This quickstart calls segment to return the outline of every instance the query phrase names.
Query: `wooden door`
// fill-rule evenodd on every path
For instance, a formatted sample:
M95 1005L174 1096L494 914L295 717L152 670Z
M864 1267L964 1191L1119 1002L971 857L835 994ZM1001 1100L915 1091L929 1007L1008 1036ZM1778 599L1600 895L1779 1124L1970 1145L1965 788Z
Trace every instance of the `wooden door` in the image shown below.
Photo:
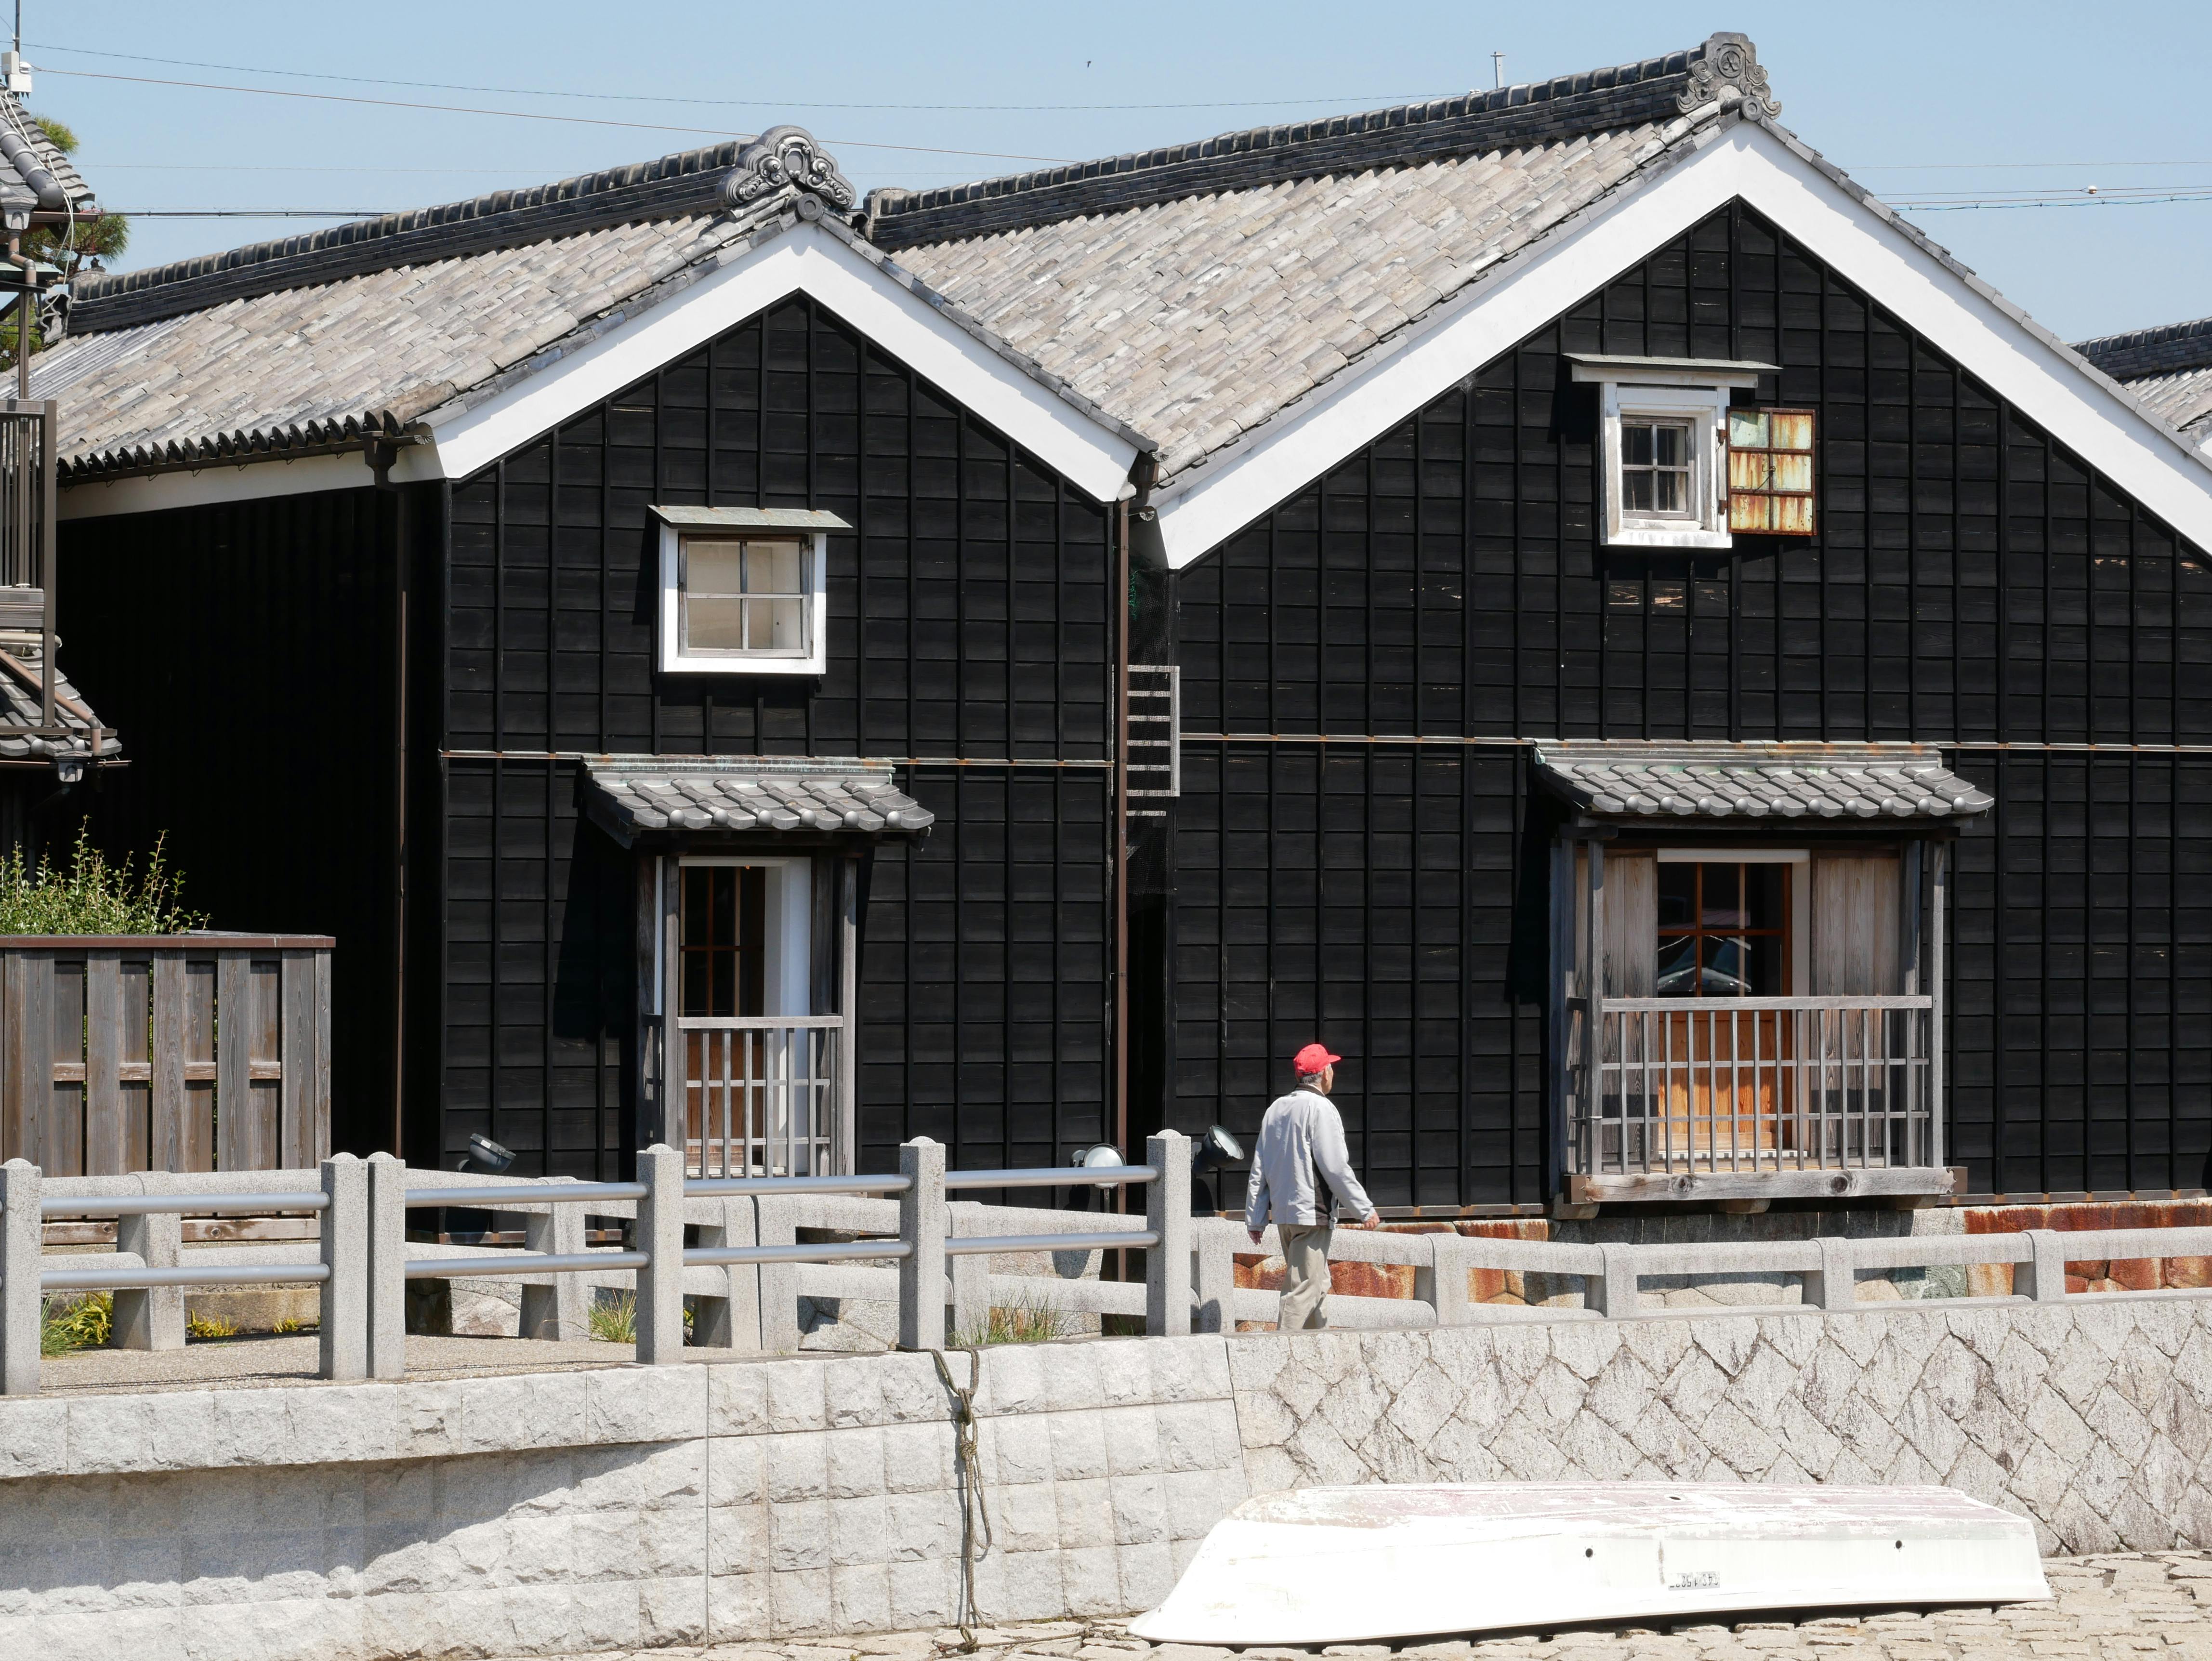
M766 870L759 867L701 863L678 866L677 1030L681 1040L687 1162L702 1174L748 1171L753 1163L751 1149L766 1145L770 1135L762 1031L692 1023L763 1014L766 982Z
M1788 864L1723 859L1656 861L1645 939L1654 995L1679 1005L1624 1030L1624 1051L1644 1066L1640 1087L1657 1116L1656 1150L1664 1168L1726 1169L1770 1165L1790 1141L1789 1057L1793 1035L1786 1011L1742 1007L1743 999L1788 996L1791 954L1790 869Z

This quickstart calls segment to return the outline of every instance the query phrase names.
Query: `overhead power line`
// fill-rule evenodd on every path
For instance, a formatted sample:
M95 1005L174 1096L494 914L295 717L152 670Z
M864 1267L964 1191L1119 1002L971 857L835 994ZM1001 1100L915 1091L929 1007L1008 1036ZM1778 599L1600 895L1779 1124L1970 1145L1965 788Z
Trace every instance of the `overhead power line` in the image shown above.
M1457 94L1449 92L1149 103L990 105L836 102L789 99L758 100L709 99L665 94L611 93L422 82L170 58L32 42L32 51L58 52L132 62L383 86L523 96L652 102L736 108L792 108L867 111L996 113L1006 112L1069 112L1283 107L1324 104L1385 104L1420 101Z
M2212 202L2212 191L2141 197L2124 197L2105 195L2036 199L1960 199L1898 204L1911 214L1969 210L1986 210L2056 208L2110 208L2189 203Z
M521 112L273 88L218 84L83 70L49 70L44 73L137 84L146 84L376 106L499 117L534 121L620 128L729 138L741 136L723 130L534 112ZM848 149L870 149L1057 164L1066 162L1067 158L826 137L821 142Z

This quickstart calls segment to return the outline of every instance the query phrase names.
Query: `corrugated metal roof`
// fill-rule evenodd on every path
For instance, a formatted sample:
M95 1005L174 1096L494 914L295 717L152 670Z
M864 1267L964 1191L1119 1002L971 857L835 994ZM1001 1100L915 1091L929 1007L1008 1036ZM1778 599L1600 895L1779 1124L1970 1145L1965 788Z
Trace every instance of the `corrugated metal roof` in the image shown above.
M680 757L639 754L595 758L585 762L588 810L605 826L624 838L651 831L904 834L923 833L934 823L934 815L898 788L890 765L853 758Z
M1539 777L1559 794L1594 816L1612 818L1703 820L1954 820L1979 815L1995 799L1945 766L1939 749L1923 745L1776 742L1560 740L1537 744L1534 758Z

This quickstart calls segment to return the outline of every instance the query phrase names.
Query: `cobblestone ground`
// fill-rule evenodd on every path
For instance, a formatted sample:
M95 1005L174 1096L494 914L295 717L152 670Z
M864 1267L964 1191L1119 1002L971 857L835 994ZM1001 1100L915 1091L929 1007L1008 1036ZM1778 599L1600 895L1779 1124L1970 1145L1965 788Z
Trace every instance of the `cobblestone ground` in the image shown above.
M1856 1613L1790 1620L1587 1628L1540 1634L1391 1646L1334 1646L1321 1649L1152 1645L1128 1636L1121 1622L1098 1620L981 1628L975 1634L986 1661L1020 1661L1031 1657L1073 1661L1298 1661L1318 1656L1361 1661L2212 1661L2212 1552L2101 1555L2046 1561L2053 1601L1998 1607ZM634 1661L940 1661L963 1647L957 1630L638 1652Z

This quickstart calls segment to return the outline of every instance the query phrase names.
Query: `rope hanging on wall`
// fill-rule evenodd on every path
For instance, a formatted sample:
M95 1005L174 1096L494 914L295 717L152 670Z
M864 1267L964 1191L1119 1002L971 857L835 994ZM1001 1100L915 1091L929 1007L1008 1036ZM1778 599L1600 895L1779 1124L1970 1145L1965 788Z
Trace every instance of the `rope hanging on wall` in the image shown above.
M994 1540L984 1498L973 1396L980 1385L981 1358L977 1348L962 1347L970 1358L970 1384L964 1390L954 1383L941 1350L930 1352L943 1384L955 1400L956 1454L962 1504L962 1603L957 1623L963 1637L962 1653L974 1653L978 1647L974 1628L981 1621L975 1595L975 1563L990 1549ZM982 1546L976 1547L979 1532Z

